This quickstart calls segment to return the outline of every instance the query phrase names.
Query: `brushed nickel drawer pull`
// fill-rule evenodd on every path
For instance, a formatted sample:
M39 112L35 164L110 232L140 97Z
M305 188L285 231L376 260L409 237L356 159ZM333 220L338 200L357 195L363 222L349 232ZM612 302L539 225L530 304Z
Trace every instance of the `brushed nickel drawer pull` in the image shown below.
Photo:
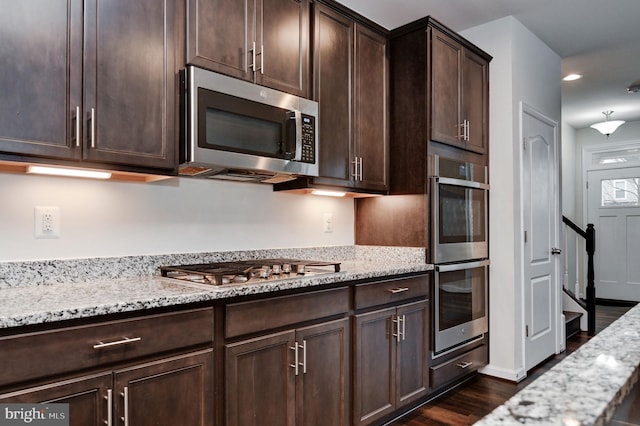
M408 291L410 289L407 287L398 287L400 288L388 289L387 290L387 291L393 294L396 294Z
M455 365L462 369L466 369L467 368L473 364L473 362L464 362L464 361L457 364Z
M129 426L129 392L128 386L125 386L121 395L123 397L124 407L124 416L120 418L124 422L124 426Z
M118 341L110 342L105 343L100 341L97 344L93 345L93 349L101 349L119 345L128 344L136 342L141 341L141 337L137 337L133 338L123 337L123 339Z

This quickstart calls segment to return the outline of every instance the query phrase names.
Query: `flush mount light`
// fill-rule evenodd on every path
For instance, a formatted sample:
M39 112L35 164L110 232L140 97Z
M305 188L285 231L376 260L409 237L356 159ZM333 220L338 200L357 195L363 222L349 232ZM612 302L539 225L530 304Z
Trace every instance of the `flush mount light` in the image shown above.
M331 196L336 197L343 197L347 194L344 192L337 191L323 190L315 190L311 191L312 195Z
M639 80L630 84L627 88L628 93L636 93L640 92L640 80Z
M626 122L622 120L610 120L610 116L614 111L604 111L603 113L607 119L605 121L593 124L590 127L595 129L604 135L608 137L620 126Z
M563 81L574 81L582 78L583 77L581 74L571 73L562 78Z
M66 168L62 168L42 166L27 166L27 174L37 174L54 176L77 177L99 179L108 179L112 176L110 172L95 171Z

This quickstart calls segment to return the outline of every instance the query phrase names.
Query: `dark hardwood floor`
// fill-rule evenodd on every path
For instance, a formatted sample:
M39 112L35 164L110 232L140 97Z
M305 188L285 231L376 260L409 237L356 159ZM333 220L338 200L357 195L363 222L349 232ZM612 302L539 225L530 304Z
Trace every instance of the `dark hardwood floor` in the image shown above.
M516 383L488 376L480 375L463 384L423 406L389 424L389 426L442 426L446 425L455 426L471 425L505 402L516 393L588 341L589 337L586 332L580 332L568 340L566 351L550 358L540 365L528 372L528 376L523 381ZM628 311L630 307L610 306L598 305L596 315L596 332L600 331Z

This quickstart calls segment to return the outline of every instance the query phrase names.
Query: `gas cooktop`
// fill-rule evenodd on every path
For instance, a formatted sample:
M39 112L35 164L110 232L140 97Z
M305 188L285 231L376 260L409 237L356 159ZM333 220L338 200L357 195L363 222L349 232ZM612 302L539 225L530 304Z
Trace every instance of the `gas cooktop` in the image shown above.
M217 263L163 266L159 268L162 276L196 283L213 285L215 286L233 284L250 284L281 280L289 278L305 276L313 276L332 273L340 271L340 262L334 262L279 258L271 259L249 260Z

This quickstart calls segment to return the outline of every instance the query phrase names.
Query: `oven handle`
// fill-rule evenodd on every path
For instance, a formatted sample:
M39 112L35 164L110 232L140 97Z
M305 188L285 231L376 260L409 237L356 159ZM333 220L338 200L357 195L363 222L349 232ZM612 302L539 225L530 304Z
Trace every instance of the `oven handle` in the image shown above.
M474 181L470 181L459 179L443 177L435 176L433 178L436 183L459 186L478 189L489 190L491 185L483 183Z
M489 266L491 261L487 259L488 260L484 260L469 262L459 263L455 264L439 265L435 265L434 269L438 272L449 272L462 270L475 268Z

